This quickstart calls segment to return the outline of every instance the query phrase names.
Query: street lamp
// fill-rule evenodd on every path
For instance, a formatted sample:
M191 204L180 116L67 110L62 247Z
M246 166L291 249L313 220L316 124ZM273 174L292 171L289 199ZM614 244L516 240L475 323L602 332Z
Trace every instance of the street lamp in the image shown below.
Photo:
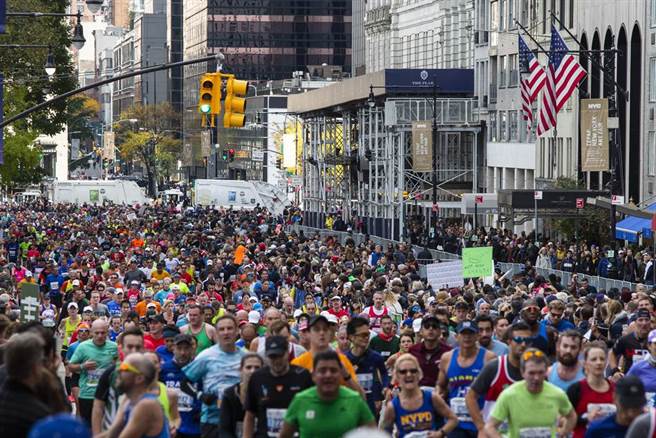
M71 39L72 44L75 49L80 50L84 45L86 41L83 32L83 28L81 22L81 13L82 12L78 11L77 16L77 22L74 28L73 35Z
M104 2L104 0L86 0L86 3L87 7L91 13L95 15L96 14L100 11Z
M56 72L56 65L54 59L54 55L50 46L48 48L48 52L46 61L45 66L45 70L50 79Z
M370 108L374 108L376 103L375 102L375 97L373 91L373 86L370 85L370 92L368 98L367 103Z

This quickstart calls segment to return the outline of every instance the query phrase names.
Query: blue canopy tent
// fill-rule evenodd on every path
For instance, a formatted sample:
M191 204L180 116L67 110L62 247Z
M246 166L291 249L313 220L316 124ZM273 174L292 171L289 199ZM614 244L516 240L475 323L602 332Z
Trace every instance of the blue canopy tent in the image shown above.
M616 223L616 233L615 235L616 239L625 240L634 243L638 243L640 233L644 238L652 239L651 220L632 216L628 216ZM649 205L646 209L646 211L654 213L656 212L656 203Z

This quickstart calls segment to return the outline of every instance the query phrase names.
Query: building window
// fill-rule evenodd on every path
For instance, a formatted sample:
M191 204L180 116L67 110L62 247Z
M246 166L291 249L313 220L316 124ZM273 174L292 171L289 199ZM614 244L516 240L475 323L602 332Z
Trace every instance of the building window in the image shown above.
M518 111L514 110L510 111L509 110L510 128L510 141L519 141Z
M505 18L506 20L505 12L506 0L499 0L499 31L504 31L505 29Z
M518 54L513 54L508 56L509 70L510 71L509 76L509 86L514 87L518 86Z
M503 55L498 58L500 59L499 66L500 71L499 80L499 88L505 88L507 85L508 78L507 77L507 72L508 68L507 67L508 57Z
M498 1L494 0L491 4L490 9L490 31L491 29L490 43L493 47L498 45L498 35L497 31L499 30L499 6Z
M500 141L504 142L508 141L508 133L507 112L505 111L501 111L499 112L500 116Z
M559 18L560 22L559 27L561 30L564 29L566 23L566 19L565 15L566 11L566 0L560 0L559 11Z
M651 0L650 3L650 23L651 27L656 27L656 0Z
M490 118L489 135L488 137L490 142L496 142L497 140L497 119L496 112L492 111L491 110L489 117Z
M656 176L656 132L650 131L648 135L647 161L647 168L649 176Z
M656 102L656 57L652 57L650 60L650 66L649 73L650 77L649 92L649 96L650 102Z
M571 28L575 27L574 26L574 0L569 0L569 18L568 16L569 22L568 27Z

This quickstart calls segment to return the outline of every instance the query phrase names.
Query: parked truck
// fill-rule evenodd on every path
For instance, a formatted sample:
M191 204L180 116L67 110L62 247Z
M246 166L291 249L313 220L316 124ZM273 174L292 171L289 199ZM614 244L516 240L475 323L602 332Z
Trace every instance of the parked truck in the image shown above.
M53 203L94 204L101 204L106 201L116 204L132 205L137 204L143 205L149 203L150 199L146 197L143 191L134 181L124 180L72 180L68 181L54 181L50 189L49 198Z
M252 209L259 205L266 208L275 215L281 215L285 207L291 204L285 193L275 186L261 181L227 180L196 179L194 185L193 201L194 205L211 206L239 209Z

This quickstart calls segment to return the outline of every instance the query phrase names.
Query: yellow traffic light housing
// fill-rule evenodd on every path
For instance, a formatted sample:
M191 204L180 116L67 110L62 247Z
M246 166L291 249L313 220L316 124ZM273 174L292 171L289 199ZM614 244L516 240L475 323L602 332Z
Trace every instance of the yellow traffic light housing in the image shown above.
M240 128L244 126L245 122L246 97L248 86L248 82L244 80L239 80L232 77L227 78L225 108L223 123L225 128L237 127Z
M202 76L200 82L199 98L198 109L202 116L202 126L206 126L206 120L209 120L210 126L214 127L214 117L210 116L217 116L221 111L221 76L217 73L207 73Z

